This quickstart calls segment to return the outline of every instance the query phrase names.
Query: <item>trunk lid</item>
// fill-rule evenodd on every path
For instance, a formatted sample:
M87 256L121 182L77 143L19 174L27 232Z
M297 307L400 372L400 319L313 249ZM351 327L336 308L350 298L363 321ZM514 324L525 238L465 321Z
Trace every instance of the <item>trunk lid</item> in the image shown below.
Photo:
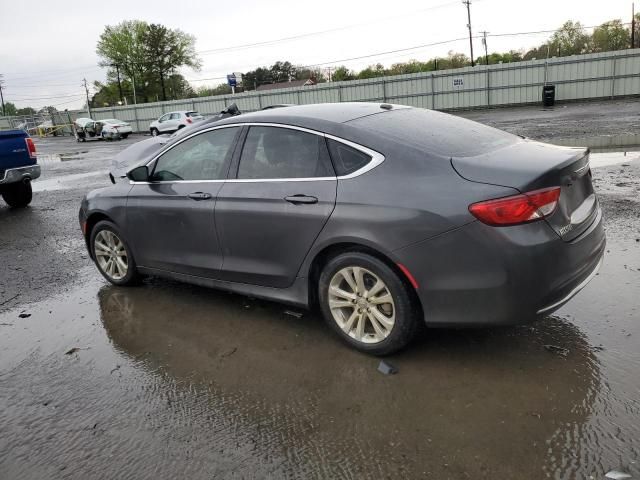
M584 148L560 147L530 140L522 140L504 148L473 157L451 158L452 166L460 176L470 181L512 187L523 193L547 187L561 187L561 192L556 211L545 220L564 241L571 241L587 229L597 216L598 204L593 187L589 162L589 150Z

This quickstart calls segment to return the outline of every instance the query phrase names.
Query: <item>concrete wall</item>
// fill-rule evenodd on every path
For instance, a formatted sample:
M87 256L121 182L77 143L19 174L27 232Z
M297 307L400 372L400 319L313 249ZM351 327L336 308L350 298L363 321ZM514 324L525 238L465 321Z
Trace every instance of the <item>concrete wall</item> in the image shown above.
M258 110L269 105L284 103L301 104L358 101L387 102L441 110L468 109L540 102L541 89L545 82L556 85L556 101L603 98L619 96L640 95L640 48L618 51L485 66L481 65L456 69L342 82L333 82L304 87L229 95L116 107L91 109L94 119L116 118L130 122L136 131L147 131L150 122L165 113L174 110L196 110L206 116L220 111L234 101L243 112ZM5 117L0 119L0 128L9 128L14 121ZM86 111L72 112L76 117L89 116Z

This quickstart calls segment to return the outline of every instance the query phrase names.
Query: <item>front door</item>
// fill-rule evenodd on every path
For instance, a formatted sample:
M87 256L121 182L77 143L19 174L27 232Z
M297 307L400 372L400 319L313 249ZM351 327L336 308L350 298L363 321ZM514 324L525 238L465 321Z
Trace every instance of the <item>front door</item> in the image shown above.
M231 281L283 288L292 284L306 255L334 209L337 183L328 154L324 136L289 128L266 126L250 126L238 164L233 166L237 171L236 178L226 182L218 194L215 216L224 256L221 278Z
M207 131L188 138L164 152L155 162L149 182L134 182L128 197L127 210L127 234L131 241L138 266L192 275L214 278L218 275L222 262L222 256L215 225L214 210L217 195L227 175L230 161L240 128L232 127Z

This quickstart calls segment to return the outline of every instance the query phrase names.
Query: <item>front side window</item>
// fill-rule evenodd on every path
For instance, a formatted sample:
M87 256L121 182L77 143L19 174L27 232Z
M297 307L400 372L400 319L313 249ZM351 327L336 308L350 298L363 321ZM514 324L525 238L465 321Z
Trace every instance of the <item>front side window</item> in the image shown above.
M238 179L310 178L334 176L328 156L324 137L309 133L287 128L252 126L248 132L240 160L238 171Z
M233 127L205 132L188 139L177 145L159 157L156 163L152 177L152 181L208 180L220 180L226 178L226 171L225 166L230 158L239 128Z

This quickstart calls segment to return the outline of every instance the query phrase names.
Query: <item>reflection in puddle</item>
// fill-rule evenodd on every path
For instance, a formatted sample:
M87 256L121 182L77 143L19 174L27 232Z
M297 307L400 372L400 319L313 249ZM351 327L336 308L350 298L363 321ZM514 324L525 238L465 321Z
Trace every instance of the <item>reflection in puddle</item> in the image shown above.
M564 146L587 147L591 149L590 161L591 167L595 168L626 163L637 162L640 158L640 134L627 134L623 135L600 136L586 138L552 139L550 143Z

